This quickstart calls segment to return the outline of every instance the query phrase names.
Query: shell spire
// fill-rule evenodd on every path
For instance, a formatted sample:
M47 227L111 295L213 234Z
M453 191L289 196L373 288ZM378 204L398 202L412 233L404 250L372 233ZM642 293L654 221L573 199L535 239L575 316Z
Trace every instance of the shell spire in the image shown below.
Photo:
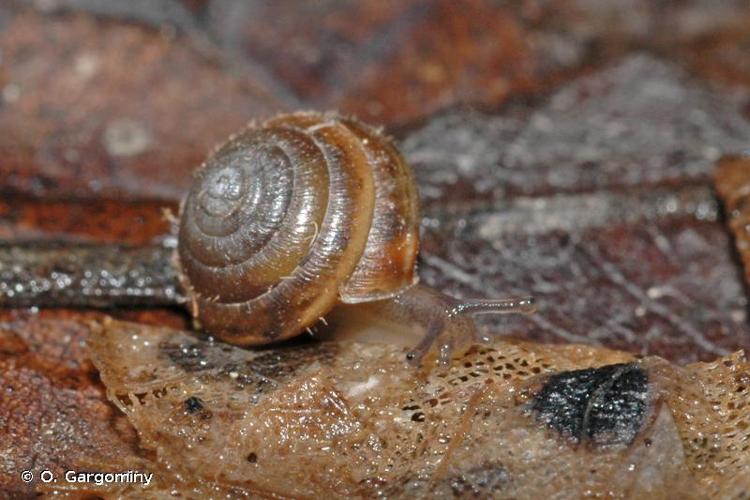
M196 181L181 206L178 253L184 287L189 294L192 314L203 327L227 342L245 345L263 344L297 335L330 311L337 302L365 302L393 297L417 281L415 270L419 229L418 196L410 168L386 137L356 120L335 115L310 112L281 115L258 125L251 125L219 147L196 173Z

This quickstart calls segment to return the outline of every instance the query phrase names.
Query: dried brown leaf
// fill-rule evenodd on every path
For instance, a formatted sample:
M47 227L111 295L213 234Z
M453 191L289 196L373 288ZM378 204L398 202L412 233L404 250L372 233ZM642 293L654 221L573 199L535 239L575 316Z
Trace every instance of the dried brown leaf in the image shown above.
M425 497L434 495L577 498L585 494L666 498L679 494L689 497L728 497L750 488L750 477L742 473L750 464L747 449L750 433L748 416L737 410L747 404L750 396L750 365L740 352L712 363L678 367L653 357L636 360L629 354L581 346L548 346L500 342L475 349L457 359L447 372L414 370L403 362L404 349L394 345L351 343L308 343L263 351L246 350L200 339L189 333L107 321L94 331L88 343L111 400L121 408L138 431L143 446L156 452L160 484L179 477L185 489L209 485L261 495L311 496L324 494L335 497L384 495ZM569 415L581 403L581 416Z

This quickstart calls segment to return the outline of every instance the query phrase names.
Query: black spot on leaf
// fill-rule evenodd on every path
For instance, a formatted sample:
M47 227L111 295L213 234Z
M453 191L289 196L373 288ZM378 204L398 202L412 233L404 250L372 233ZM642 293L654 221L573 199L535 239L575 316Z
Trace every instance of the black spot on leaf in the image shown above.
M646 372L635 363L629 364L615 364L596 368L563 372L551 376L535 396L531 408L537 414L537 419L577 443L588 442L596 446L602 446L631 443L641 429L647 413L648 399L648 377Z
M205 407L201 399L194 396L191 396L184 401L184 405L185 411L191 414L201 411Z

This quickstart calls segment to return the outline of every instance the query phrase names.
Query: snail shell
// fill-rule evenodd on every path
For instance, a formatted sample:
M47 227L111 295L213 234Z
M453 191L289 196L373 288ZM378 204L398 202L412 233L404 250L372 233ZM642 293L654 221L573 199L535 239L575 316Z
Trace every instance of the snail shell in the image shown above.
M189 296L192 315L208 331L231 344L256 345L293 337L318 321L340 301L348 304L392 298L418 281L415 269L418 246L418 196L410 168L388 139L379 132L355 120L335 115L310 112L282 115L241 131L217 149L197 172L195 182L181 206L178 252L183 284Z

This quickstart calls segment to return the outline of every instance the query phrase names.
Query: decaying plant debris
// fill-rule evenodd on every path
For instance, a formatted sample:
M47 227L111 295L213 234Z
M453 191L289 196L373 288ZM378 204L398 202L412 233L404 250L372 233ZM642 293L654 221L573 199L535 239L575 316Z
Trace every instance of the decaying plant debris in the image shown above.
M694 82L682 70L652 57L637 55L589 76L574 80L544 100L528 105L509 106L496 115L458 110L434 116L422 127L405 134L400 144L417 177L425 213L420 270L422 280L436 288L467 296L535 295L544 313L528 318L487 318L484 326L494 331L512 331L524 340L589 343L645 354L655 354L680 363L711 360L750 345L745 293L711 182L712 170L721 153L742 155L750 132L750 123L738 109L742 93L720 94ZM171 258L173 249L162 244L136 249L68 242L65 246L14 244L0 246L0 303L7 305L153 305L178 302L181 296Z
M723 154L746 166L750 118L750 11L745 0L669 2L572 1L506 3L479 0L457 13L453 1L318 3L169 0L162 3L61 0L53 2L4 2L0 7L0 157L0 267L2 303L12 290L23 307L0 310L0 493L23 498L39 492L135 497L276 496L514 496L747 497L750 486L749 390L747 292L725 223L711 180L714 165ZM152 306L179 301L162 210L175 209L195 170L213 144L252 118L298 108L336 109L388 127L416 172L424 207L421 280L462 297L532 292L542 306L536 317L483 320L484 329L504 336L455 360L449 372L416 371L403 363L404 346L372 329L365 344L339 338L247 352L195 337L184 313ZM72 468L107 471L140 470L155 473L151 489L27 484L18 477L23 469L63 471ZM41 308L46 306L114 306L107 311ZM109 321L108 314L140 323ZM58 252L72 244L82 253Z
M666 498L738 497L750 489L750 417L744 410L750 403L750 364L740 352L715 361L678 367L656 357L637 358L622 352L573 345L561 346L500 342L475 348L456 360L448 371L416 370L403 362L404 349L391 345L344 342L313 342L263 351L244 350L179 331L106 320L96 326L88 344L111 401L124 412L138 432L141 446L154 454L140 465L156 475L155 495L177 488L183 492L305 497L324 494L333 497L396 495L428 497L440 495L548 498L557 495L572 498L590 495ZM120 492L137 498L142 493L136 488Z

